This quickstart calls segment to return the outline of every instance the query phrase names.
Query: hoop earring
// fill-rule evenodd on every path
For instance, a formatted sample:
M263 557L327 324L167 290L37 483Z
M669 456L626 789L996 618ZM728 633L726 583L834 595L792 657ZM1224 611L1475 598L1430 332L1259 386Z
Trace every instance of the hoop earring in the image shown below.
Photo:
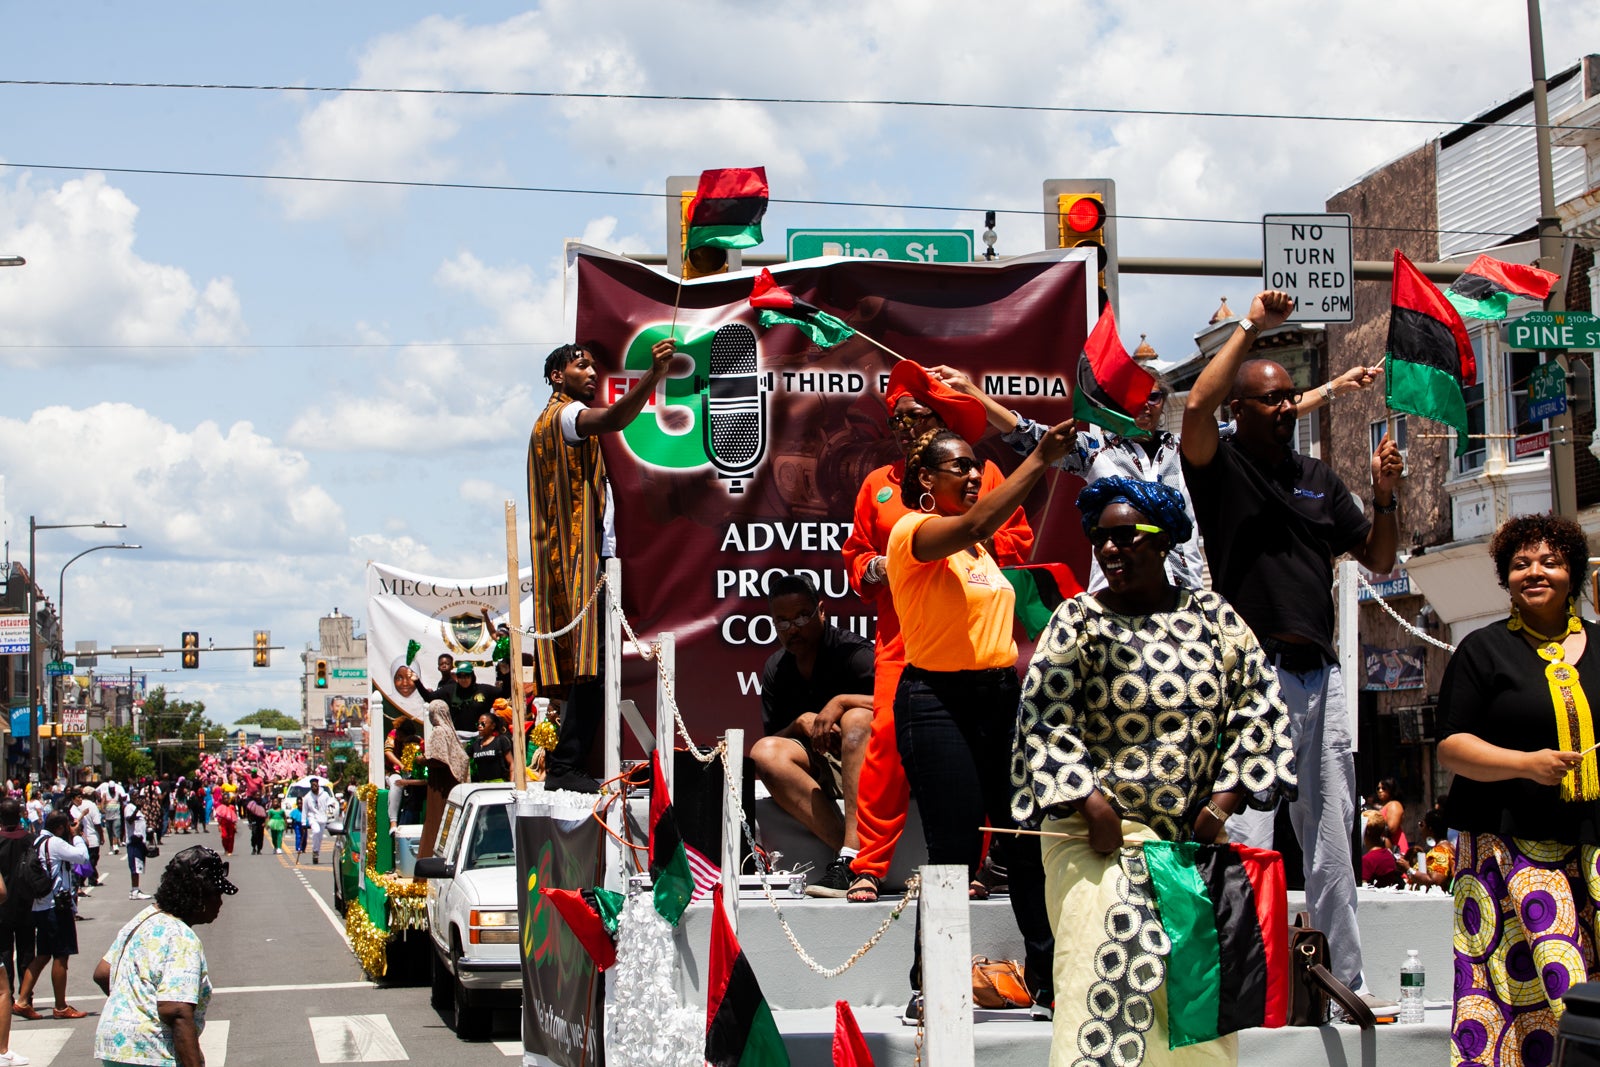
M919 510L930 513L935 510L935 501L930 492L925 491L919 498Z

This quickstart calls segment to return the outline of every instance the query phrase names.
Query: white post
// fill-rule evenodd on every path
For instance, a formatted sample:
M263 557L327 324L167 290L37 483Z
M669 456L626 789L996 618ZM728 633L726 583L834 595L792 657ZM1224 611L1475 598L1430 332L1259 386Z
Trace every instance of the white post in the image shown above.
M742 771L744 733L743 729L729 729L725 735L726 746L721 861L723 883L725 888L724 901L730 925L737 935L740 876L740 862L742 838Z
M1337 648L1345 695L1345 711L1348 718L1352 752L1358 751L1359 743L1359 701L1363 676L1359 638L1359 580L1358 565L1355 561L1346 559L1338 564L1338 641Z
M974 1064L973 1009L971 986L971 938L968 893L968 870L962 865L929 865L921 868L920 927L924 1005L924 1042L923 1063L928 1067L970 1067Z
M663 631L658 637L657 650L659 669L657 676L657 698L655 722L655 733L657 750L660 754L663 773L670 792L675 788L674 753L676 736L673 716L668 697L668 685L675 680L675 634Z
M383 789L385 777L386 766L382 756L384 744L382 698L381 692L374 686L368 698L367 733L367 759L369 774L369 783ZM373 758L373 752L378 753L379 758Z
M616 612L611 606L621 604L621 562L613 557L606 561L606 586L601 595L607 606L600 623L605 627L604 664L604 719L603 724L604 776L607 781L614 780L621 772L621 726L620 707L622 644L621 626ZM628 871L623 844L623 803L614 803L609 808L607 820L612 832L607 839L609 858L607 866L625 888ZM600 608L600 599L596 600L595 611ZM620 888L608 880L606 884L614 888Z

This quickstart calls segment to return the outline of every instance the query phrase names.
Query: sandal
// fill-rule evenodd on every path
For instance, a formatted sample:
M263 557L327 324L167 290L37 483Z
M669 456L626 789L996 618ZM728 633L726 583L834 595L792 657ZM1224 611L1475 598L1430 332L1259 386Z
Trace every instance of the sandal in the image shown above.
M861 903L873 903L878 901L881 881L878 877L870 874L856 874L847 893L847 898L850 902Z
M977 878L973 878L969 884L969 901L983 901L989 899L990 893L990 889L984 882Z

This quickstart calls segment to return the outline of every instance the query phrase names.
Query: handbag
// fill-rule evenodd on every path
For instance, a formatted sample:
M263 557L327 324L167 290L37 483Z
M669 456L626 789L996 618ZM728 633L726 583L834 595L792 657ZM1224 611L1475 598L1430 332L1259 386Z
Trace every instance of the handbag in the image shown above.
M1009 960L993 960L978 954L972 961L972 979L973 1001L975 1007L992 1010L1029 1007L1032 1003L1032 997L1027 988L1024 977L1017 962Z
M1308 913L1300 912L1289 930L1290 947L1288 1024L1294 1026L1321 1026L1329 1021L1332 1001L1337 1001L1351 1021L1364 1030L1372 1029L1377 1023L1373 1012L1348 986L1338 980L1328 969L1330 954L1326 933L1310 927Z

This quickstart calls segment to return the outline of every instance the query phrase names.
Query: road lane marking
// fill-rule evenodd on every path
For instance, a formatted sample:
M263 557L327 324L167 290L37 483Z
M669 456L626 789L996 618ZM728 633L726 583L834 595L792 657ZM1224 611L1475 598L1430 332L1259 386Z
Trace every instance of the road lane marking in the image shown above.
M349 981L345 982L301 984L287 984L231 987L221 987L213 989L213 995L229 994L234 995L261 993L293 992L361 988L368 989L376 989L378 984L368 981Z
M199 1037L199 1042L206 1067L225 1067L227 1046L230 1029L230 1022L226 1020L216 1021L209 1021Z
M353 951L353 947L345 930L345 925L343 921L324 900L305 878L299 870L295 868L294 874L336 931L341 940Z
M10 1044L11 1050L22 1053L37 1067L48 1067L74 1032L74 1027L51 1027L38 1029L16 1026L12 1031Z
M498 1040L493 1042L493 1045L501 1051L506 1057L521 1056L524 1050L520 1040Z
M366 1062L410 1060L385 1014L332 1017L313 1017L308 1020L320 1063Z

